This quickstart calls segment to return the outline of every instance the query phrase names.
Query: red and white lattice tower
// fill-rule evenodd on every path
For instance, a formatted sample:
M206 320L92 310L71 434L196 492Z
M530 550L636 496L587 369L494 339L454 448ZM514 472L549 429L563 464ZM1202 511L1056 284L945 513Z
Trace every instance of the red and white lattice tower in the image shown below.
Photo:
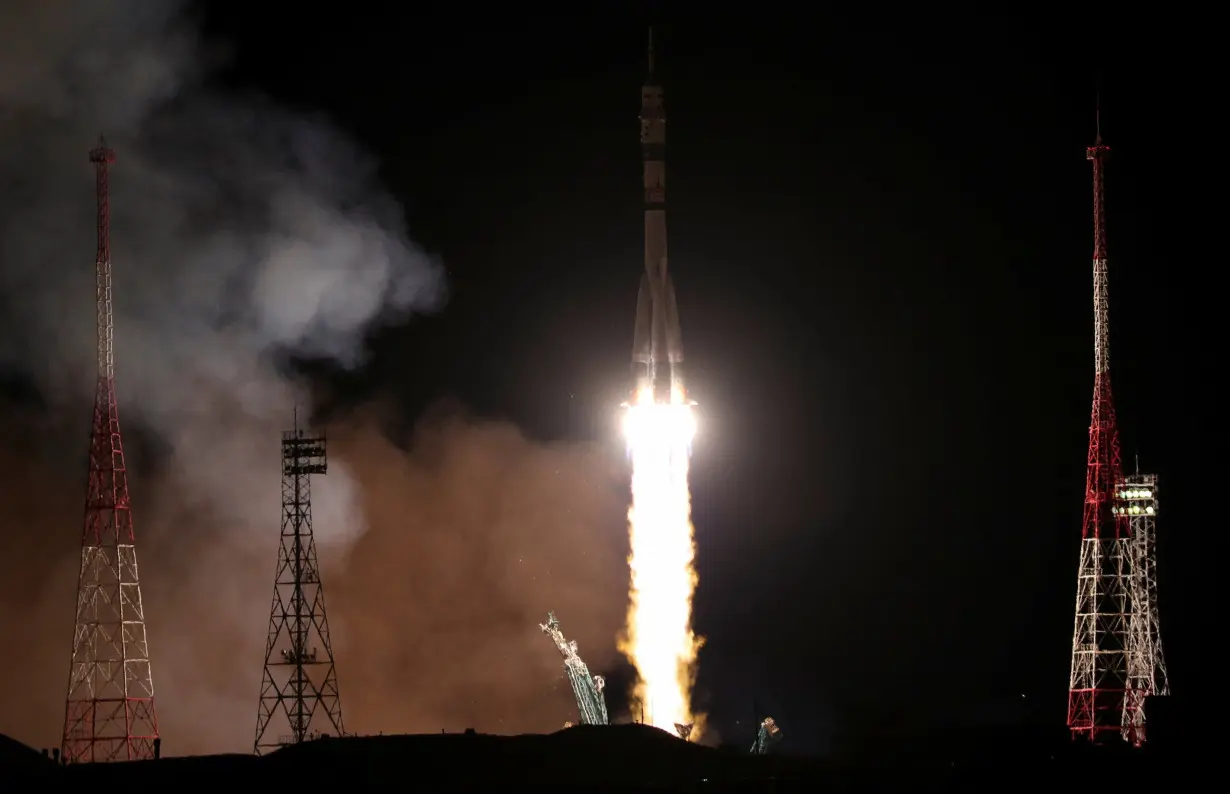
M97 377L89 453L88 480L74 634L62 746L63 757L67 763L132 760L154 758L158 735L152 678L139 580L128 484L114 386L114 337L112 307L112 270L109 242L108 168L115 154L102 140L89 154L96 170L98 247L96 263Z
M1095 376L1089 439L1083 521L1069 688L1068 725L1073 738L1099 742L1130 732L1129 727L1141 723L1143 702L1129 693L1129 668L1138 666L1131 659L1130 624L1133 611L1133 546L1128 515L1118 510L1116 490L1122 479L1119 441L1110 378L1109 348L1107 251L1103 186L1103 173L1110 149L1102 143L1100 129L1094 145L1086 149L1093 171L1094 225L1093 279Z

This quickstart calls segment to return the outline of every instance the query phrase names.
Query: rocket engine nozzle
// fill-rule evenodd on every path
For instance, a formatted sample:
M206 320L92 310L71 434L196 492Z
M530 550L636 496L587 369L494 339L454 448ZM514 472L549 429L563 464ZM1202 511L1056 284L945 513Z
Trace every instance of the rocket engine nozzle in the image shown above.
M637 362L633 368L633 386L629 404L684 404L689 402L682 378L681 368L679 364L657 367L651 362Z

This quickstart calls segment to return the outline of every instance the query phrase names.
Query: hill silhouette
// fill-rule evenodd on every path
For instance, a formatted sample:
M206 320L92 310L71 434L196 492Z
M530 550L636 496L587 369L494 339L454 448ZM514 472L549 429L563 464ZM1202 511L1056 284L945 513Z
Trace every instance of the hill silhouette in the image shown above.
M526 786L609 791L734 791L787 790L952 792L1026 784L1065 788L1075 776L1092 775L1108 785L1127 785L1175 766L1179 759L1166 752L1057 747L1020 746L1020 736L1006 737L1015 750L1008 755L979 750L971 760L952 761L952 755L925 756L894 745L872 748L845 762L779 755L751 756L745 748L717 749L691 744L666 731L636 724L611 726L576 726L548 735L497 736L474 733L320 738L263 756L229 755L163 758L142 762L64 766L21 744L0 736L0 769L7 784L31 782L96 788L233 784L312 788L337 785L341 794L418 786L448 790L481 790Z

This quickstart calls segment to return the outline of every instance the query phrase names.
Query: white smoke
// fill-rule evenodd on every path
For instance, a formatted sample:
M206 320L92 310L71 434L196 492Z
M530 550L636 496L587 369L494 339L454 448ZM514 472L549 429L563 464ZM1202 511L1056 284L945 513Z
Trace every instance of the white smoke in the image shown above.
M324 121L291 114L260 98L220 94L206 84L211 56L176 2L113 1L17 0L0 8L0 326L0 368L21 372L52 402L79 405L90 396L94 356L93 282L95 190L87 153L102 132L119 156L110 176L117 346L116 371L122 418L127 426L149 428L163 441L183 498L223 509L219 524L238 534L269 523L271 455L296 403L305 399L274 363L287 353L328 358L347 366L360 362L363 333L373 322L436 306L443 297L442 270L409 240L397 205L375 184L373 164ZM322 533L356 531L344 472L334 469L316 494Z

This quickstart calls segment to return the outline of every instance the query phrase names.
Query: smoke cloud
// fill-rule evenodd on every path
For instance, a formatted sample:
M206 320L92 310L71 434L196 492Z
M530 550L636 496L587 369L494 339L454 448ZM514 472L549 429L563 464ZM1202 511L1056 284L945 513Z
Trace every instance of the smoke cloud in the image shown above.
M102 130L118 155L111 181L118 394L126 435L158 708L168 753L250 750L274 569L279 515L278 441L295 405L311 408L310 389L276 364L290 355L326 358L346 367L361 366L367 329L441 307L445 293L442 267L410 241L398 204L375 183L373 163L321 119L298 117L259 97L226 95L208 83L212 54L173 2L19 0L0 8L0 429L0 504L9 517L0 545L12 563L0 583L0 634L6 646L0 679L0 731L37 746L57 744L62 724L84 492L86 434L94 374L94 181L85 153ZM380 406L337 419L330 428L330 471L312 489L347 728L361 733L476 728L499 732L555 729L573 710L556 651L535 626L554 607L593 668L611 663L623 608L626 483L608 454L578 445L547 446L530 440L508 423L474 421L455 409L424 418L410 439L389 438Z

